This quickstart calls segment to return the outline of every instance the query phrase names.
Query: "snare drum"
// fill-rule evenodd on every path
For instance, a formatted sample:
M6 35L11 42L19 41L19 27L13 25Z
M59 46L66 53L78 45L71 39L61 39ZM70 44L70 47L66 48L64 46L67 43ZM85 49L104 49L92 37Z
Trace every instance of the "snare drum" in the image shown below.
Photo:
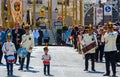
M14 63L15 61L15 57L12 55L7 57L7 62L10 63Z
M20 57L22 58L27 56L28 52L25 48L19 48L17 52Z

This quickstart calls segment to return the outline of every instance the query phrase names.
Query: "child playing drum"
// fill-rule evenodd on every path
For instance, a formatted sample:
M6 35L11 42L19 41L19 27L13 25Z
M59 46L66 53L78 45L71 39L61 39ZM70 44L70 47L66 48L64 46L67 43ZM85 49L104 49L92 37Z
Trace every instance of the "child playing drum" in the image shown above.
M11 41L11 34L9 32L7 35L6 41L7 40L3 45L2 50L5 55L6 64L7 68L7 73L8 77L9 75L13 75L13 64L15 60L14 53L16 53L16 50L14 45Z
M48 53L48 47L44 47L43 49L44 51L44 55L42 55L42 58L44 66L44 75L46 75L46 68L47 70L47 74L50 75L50 63L51 57Z

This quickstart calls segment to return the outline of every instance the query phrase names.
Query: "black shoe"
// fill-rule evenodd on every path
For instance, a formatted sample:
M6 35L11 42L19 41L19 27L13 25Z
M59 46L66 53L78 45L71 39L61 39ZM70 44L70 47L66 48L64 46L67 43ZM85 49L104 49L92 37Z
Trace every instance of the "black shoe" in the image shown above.
M48 76L51 76L51 74L48 74Z
M8 76L11 74L7 73Z
M100 60L100 62L103 62L103 60Z
M116 77L116 74L113 74L112 77Z
M4 64L0 62L0 65Z
M93 69L91 70L95 72L97 70Z
M88 71L88 69L84 69L84 71Z
M17 70L24 70L20 68L20 69Z
M117 64L117 67L120 67L120 64Z
M13 75L13 73L9 74L12 75Z
M110 76L110 74L107 74L107 73L102 76Z
M26 70L29 70L29 68L26 68Z

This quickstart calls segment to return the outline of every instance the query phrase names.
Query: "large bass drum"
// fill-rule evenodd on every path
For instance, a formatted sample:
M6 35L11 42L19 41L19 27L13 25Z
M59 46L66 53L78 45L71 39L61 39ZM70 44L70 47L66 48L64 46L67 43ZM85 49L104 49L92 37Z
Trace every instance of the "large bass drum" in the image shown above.
M17 52L20 57L23 58L27 56L28 52L25 48L19 48Z

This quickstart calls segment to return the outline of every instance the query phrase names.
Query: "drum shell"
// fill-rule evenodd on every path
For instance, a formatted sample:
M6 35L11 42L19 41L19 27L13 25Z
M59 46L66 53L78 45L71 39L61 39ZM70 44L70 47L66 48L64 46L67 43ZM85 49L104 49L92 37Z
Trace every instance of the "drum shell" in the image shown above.
M25 48L19 48L17 52L20 57L23 58L27 56L28 52Z
M15 61L15 57L12 55L8 56L7 57L7 62L10 63L14 63Z

